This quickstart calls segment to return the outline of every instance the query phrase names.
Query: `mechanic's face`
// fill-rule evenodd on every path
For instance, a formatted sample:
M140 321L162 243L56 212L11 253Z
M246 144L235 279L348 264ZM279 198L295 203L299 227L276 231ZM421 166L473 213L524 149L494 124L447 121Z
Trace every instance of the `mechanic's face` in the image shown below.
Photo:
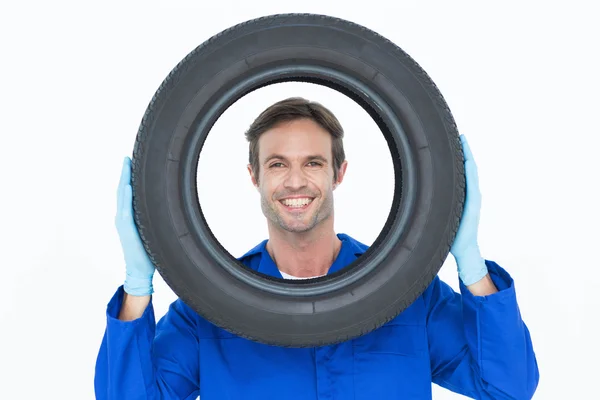
M286 231L293 232L306 232L333 216L333 191L342 181L347 164L345 160L339 170L337 182L334 182L332 151L332 138L329 133L312 120L303 119L280 124L262 134L259 140L259 176L258 185L250 165L248 167L254 184L260 192L262 209L265 216L270 222Z

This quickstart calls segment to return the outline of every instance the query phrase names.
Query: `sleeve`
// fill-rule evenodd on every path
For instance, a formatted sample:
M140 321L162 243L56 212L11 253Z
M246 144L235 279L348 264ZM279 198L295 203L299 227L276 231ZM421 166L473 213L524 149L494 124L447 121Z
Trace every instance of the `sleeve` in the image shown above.
M96 361L94 385L96 398L100 400L135 399L197 399L199 392L199 349L195 318L180 301L173 302L165 315L156 326L152 301L147 307L143 315L139 319L131 321L119 321L118 316L123 299L124 291L121 285L107 306L107 324Z
M448 285L436 278L424 295L428 311L427 327L430 350L432 381L440 386L457 393L476 399L531 399L539 383L539 371L529 331L522 319L517 301L513 280L507 272L494 262L485 260L489 273L499 292L486 296L473 296L461 282L459 295Z

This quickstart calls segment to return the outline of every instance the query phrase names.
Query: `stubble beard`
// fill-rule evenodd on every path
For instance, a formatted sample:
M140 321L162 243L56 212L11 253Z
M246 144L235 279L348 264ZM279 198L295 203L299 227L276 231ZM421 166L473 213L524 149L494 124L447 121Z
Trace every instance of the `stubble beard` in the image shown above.
M298 223L288 223L289 219L294 217L290 215L284 216L284 211L279 209L278 200L269 200L261 191L261 206L264 216L276 226L285 231L295 233L301 233L308 232L320 223L330 217L333 211L333 193L329 191L317 209L312 210L312 215L308 223L301 222L305 218L305 214L299 214L295 219ZM313 200L313 202L318 201L318 197Z

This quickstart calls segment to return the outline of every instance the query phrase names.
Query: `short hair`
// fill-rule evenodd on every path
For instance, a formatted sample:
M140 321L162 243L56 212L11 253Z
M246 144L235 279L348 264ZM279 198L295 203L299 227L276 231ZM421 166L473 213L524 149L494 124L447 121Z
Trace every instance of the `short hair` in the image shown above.
M259 166L258 141L262 134L280 123L303 119L309 119L315 122L331 134L332 138L332 155L334 171L334 180L337 180L338 175L338 171L345 159L345 154L343 143L344 131L339 121L331 111L318 102L310 101L300 97L293 97L280 101L272 105L263 111L254 121L246 132L245 135L249 143L249 161L258 183Z

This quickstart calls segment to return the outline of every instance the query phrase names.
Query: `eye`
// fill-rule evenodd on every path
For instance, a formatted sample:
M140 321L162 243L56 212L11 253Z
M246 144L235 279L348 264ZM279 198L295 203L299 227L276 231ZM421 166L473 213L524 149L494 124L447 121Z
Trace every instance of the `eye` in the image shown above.
M313 161L308 163L309 166L314 167L322 166L321 162Z
M272 164L271 163L270 168L278 168L284 166L283 163L279 162L277 162Z

